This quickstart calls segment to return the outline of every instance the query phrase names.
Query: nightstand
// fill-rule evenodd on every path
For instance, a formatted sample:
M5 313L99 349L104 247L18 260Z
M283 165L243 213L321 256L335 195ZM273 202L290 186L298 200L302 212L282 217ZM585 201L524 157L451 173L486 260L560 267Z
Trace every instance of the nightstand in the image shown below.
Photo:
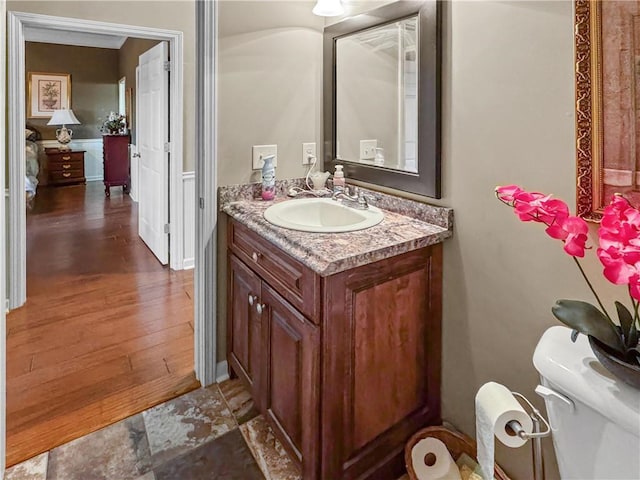
M48 183L52 186L64 185L81 183L85 183L84 156L85 151L69 150L60 150L57 148L45 148L45 152L48 160Z

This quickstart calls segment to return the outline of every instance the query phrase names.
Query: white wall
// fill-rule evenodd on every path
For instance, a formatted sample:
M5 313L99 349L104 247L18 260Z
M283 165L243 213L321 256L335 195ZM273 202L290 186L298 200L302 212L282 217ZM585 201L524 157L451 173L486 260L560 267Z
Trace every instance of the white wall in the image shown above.
M259 180L260 172L251 170L251 149L253 145L278 144L278 165L276 173L278 178L300 177L307 172L302 163L302 142L316 142L319 148L321 144L322 86L322 32L325 20L310 13L315 2L257 1L224 0L219 2L218 123L218 164L219 184L224 185Z
M565 1L457 2L445 3L443 69L443 201L437 202L454 208L455 214L455 237L444 246L444 301L443 416L470 433L474 433L474 394L482 383L493 379L533 399L538 377L531 360L537 341L548 326L559 324L549 311L557 298L593 299L571 259L562 250L560 242L550 239L538 225L524 224L494 198L493 190L496 185L515 183L555 195L575 206L575 152L573 38L573 2ZM515 479L531 479L529 447L513 450L499 449L497 459ZM585 266L597 287L611 303L614 289L603 280L592 250ZM558 476L552 461L548 478ZM615 289L618 298L626 292Z

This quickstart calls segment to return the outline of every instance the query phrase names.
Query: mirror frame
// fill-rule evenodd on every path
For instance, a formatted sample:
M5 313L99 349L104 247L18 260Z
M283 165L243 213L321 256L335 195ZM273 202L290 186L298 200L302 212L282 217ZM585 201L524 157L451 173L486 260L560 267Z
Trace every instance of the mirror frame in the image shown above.
M324 29L323 63L324 99L324 164L333 170L336 165L343 165L346 178L435 198L441 198L441 97L440 93L442 36L441 31L441 9L440 2L436 0L424 1L399 1L341 21ZM336 159L336 58L335 45L338 38L373 27L383 25L416 15L418 15L419 48L418 81L418 173L404 172L378 166L358 163L353 161Z
M598 0L575 0L575 39L576 141L576 172L577 178L576 189L576 211L578 216L591 221L599 221L604 204L602 196L604 181L603 153L602 72L601 59L602 53L601 18L601 6Z

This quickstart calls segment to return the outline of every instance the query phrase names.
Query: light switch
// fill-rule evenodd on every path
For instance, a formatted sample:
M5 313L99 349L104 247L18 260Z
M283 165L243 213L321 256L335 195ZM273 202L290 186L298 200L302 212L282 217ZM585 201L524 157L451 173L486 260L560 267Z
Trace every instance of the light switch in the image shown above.
M277 166L277 145L254 145L252 148L252 170L261 170L264 164L262 158L269 155L275 155L273 163L274 166Z

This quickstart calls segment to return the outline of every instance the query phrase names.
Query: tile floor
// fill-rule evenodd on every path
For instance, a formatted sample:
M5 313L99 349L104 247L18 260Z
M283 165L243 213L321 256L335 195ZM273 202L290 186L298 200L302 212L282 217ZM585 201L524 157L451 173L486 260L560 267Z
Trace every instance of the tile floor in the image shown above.
M238 379L198 389L44 453L8 469L5 473L5 480L274 480L301 480L300 472L291 461L265 421L255 408L250 396ZM409 480L406 475L400 480Z
M302 477L270 430L263 417L259 416L248 393L236 379L221 384L196 390L49 451L8 469L5 475L6 480L202 480L206 479L235 480L265 479L270 480L296 480Z

